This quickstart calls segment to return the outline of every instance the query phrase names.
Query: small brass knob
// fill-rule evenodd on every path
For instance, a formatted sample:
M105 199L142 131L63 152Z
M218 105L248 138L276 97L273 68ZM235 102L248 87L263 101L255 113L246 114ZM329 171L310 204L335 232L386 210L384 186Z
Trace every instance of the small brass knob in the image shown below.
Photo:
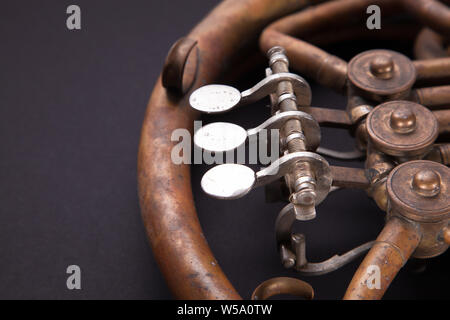
M440 193L440 186L441 180L439 175L435 171L426 169L418 172L414 175L412 183L412 187L415 192L423 196L427 197L431 197L435 196Z
M390 120L390 126L395 132L400 133L408 133L414 131L416 127L416 116L412 110L412 109L407 106L401 106L396 109L391 113Z
M384 55L380 55L376 57L370 62L370 72L376 77L380 79L391 79L393 76L394 66L394 62L392 58L388 56Z

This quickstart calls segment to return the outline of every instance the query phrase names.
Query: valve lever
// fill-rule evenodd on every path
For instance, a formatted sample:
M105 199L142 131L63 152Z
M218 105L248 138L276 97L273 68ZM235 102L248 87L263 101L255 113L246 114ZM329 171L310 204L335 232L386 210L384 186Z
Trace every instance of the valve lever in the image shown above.
M279 83L285 81L291 81L294 92L298 100L299 106L309 106L311 103L311 90L309 84L301 76L288 72L267 75L264 79L251 88L242 92L235 88L227 85L215 84L206 85L199 88L194 91L189 98L189 102L192 108L204 113L221 113L229 111L235 107L252 103L262 99L276 92Z
M315 263L306 261L306 240L303 234L292 233L292 227L296 220L308 220L308 217L298 217L291 202L281 210L277 218L275 226L276 238L277 243L280 253L281 261L284 266L288 268L295 268L296 271L303 275L314 276L326 274L336 270L349 263L369 250L373 246L374 241L367 242L341 255L335 255L324 261Z
M264 186L276 180L290 172L292 165L299 161L309 163L312 170L316 177L316 192L317 196L316 203L319 204L328 194L331 187L332 180L330 167L324 158L315 153L304 151L284 155L270 165L255 173L252 169L246 166L238 164L224 164L216 166L206 172L202 178L201 182L201 186L205 193L215 198L222 199L234 199L242 197L255 187Z
M307 150L314 151L320 143L321 134L319 125L315 119L310 115L301 111L290 111L288 112L278 113L273 116L260 125L247 131L241 127L232 123L218 122L209 124L197 130L194 136L194 142L196 146L210 152L226 152L237 148L245 143L246 139L255 136L264 130L279 129L284 125L285 121L292 119L296 119L301 122L304 132L306 146Z
M233 87L227 85L213 84L209 84L201 87L197 89L190 95L189 100L191 107L201 112L206 113L220 113L228 111L232 109L238 105L241 100L241 95L240 91Z
M229 165L212 169L205 174L202 184L204 191L214 197L225 199L231 199L243 196L254 187L267 184L283 176L290 191L289 201L293 204L297 215L313 219L316 214L315 208L329 193L332 179L329 166L326 160L318 154L310 152L316 150L320 142L320 128L317 121L310 115L298 110L299 106L308 107L311 102L311 90L309 84L300 76L290 73L288 69L289 62L284 49L280 47L274 47L268 51L269 64L270 68L266 69L266 77L261 81L251 88L241 93L236 88L220 85L208 85L195 90L190 97L190 103L193 108L208 113L225 112L237 106L254 102L270 95L272 116L259 126L246 131L237 125L225 123L216 123L210 124L198 130L195 135L194 142L198 147L211 152L224 152L231 151L243 145L248 137L258 136L262 130L271 129L279 129L281 142L280 153L285 155L255 174L253 179L250 172L240 166ZM244 181L232 181L230 177L240 178L235 172L245 171Z
M238 164L223 164L214 167L206 172L202 177L201 184L202 189L209 195L215 198L222 199L236 199L241 197L248 193L253 187L256 181L255 172L250 168L246 166Z
M194 144L200 148L210 152L226 152L237 148L244 144L248 136L248 132L240 126L231 123L221 122L215 122L201 127L194 135Z

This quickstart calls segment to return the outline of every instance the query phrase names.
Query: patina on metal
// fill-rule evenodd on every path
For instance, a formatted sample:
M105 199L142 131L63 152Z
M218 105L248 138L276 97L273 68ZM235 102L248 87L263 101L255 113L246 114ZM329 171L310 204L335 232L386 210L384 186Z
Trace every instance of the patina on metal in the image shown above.
M162 74L152 93L143 125L138 160L139 196L143 219L155 257L174 296L183 299L237 299L241 298L223 273L204 239L194 206L188 166L171 163L172 131L179 128L193 129L193 120L199 116L198 112L219 113L254 102L266 96L270 96L272 116L260 126L247 130L233 126L236 139L225 141L216 133L200 132L195 142L211 152L235 149L259 129L272 127L280 129L280 157L276 162L257 172L241 165L229 164L215 167L205 175L202 186L209 195L225 199L243 196L254 187L275 185L288 192L282 200L290 202L281 212L275 232L282 265L305 275L316 275L331 272L369 250L345 293L344 299L380 299L397 274L410 257L424 259L443 254L450 245L449 197L450 125L450 11L446 1L426 0L349 0L317 1L225 0L216 8L188 35L177 42L169 52ZM292 233L293 222L314 219L316 206L335 188L356 188L364 190L386 214L386 224L376 240L323 262L311 263L306 258L306 240L302 234ZM348 62L323 50L318 45L361 39L413 39L416 61L391 50L377 49L360 53ZM266 78L242 93L230 86L213 84L225 73L235 76L247 69L243 61L250 65L262 59L242 59L243 55L255 55L258 37L261 52L267 56ZM313 298L312 288L301 280L290 278L275 278L262 283L252 297L263 299L281 293ZM311 90L302 75L348 96L347 110L311 106ZM367 6L378 4L386 17L407 14L418 20L406 26L388 25L377 33L356 28L365 22ZM346 152L321 148L319 125L347 130L355 136L355 151ZM365 169L330 166L320 153L342 159L365 158ZM382 274L380 289L370 290L367 285L367 268L378 265ZM230 128L231 124L210 126ZM289 73L289 67L300 74Z

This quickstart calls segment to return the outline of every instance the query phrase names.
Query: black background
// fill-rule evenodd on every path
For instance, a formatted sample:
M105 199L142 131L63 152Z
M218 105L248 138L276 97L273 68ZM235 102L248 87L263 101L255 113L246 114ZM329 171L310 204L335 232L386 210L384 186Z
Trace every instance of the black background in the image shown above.
M166 299L171 297L151 253L140 217L136 184L136 158L142 120L148 99L170 45L188 32L218 1L205 0L137 1L2 1L0 15L0 299ZM242 199L227 202L210 199L201 192L199 182L207 166L193 166L193 186L200 219L210 245L223 269L245 299L260 282L276 275L297 276L280 265L273 234L274 220L283 203L264 203L264 189L257 189ZM319 261L375 238L384 224L384 215L362 191L348 190L330 194L325 202L319 206L317 219L297 226L298 230L306 233L308 260ZM429 261L426 272L417 275L404 268L384 298L449 298L448 254ZM315 288L317 299L340 299L360 260L331 274L313 278L303 278ZM207 117L204 121L229 120L249 128L262 122L270 113L262 104L219 117ZM341 108L345 107L345 98L313 84L313 105ZM345 132L324 129L323 146L350 150L353 139ZM71 4L80 5L82 12L82 31L69 31L66 27L66 8ZM66 287L66 268L74 263L82 268L82 290L69 291ZM348 59L361 50L380 45L366 42L360 46L349 44L329 49ZM252 75L252 81L242 80L237 84L242 90L263 76L264 66ZM408 54L410 48L401 47ZM349 163L358 167L362 163ZM398 46L390 43L381 46ZM334 164L349 164L329 161Z

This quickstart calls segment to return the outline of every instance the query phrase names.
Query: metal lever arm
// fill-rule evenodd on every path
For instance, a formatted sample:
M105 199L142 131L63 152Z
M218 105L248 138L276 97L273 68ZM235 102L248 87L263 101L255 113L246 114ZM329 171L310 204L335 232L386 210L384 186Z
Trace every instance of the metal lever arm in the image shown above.
M306 258L306 247L304 234L292 234L292 227L295 221L300 219L296 215L292 204L287 204L280 212L277 218L275 227L277 244L280 251L283 265L288 268L293 267L301 274L313 276L320 275L332 272L349 263L370 249L373 245L374 241L368 242L357 247L349 251L342 255L336 255L324 261L317 263L308 262Z
M310 87L306 80L296 74L290 73L276 73L268 76L251 88L240 93L237 89L230 86L216 84L206 85L195 90L191 95L189 99L191 107L201 112L208 113L221 113L229 111L233 108L258 101L275 92L279 83L285 81L291 81L299 106L310 106L312 96Z
M251 88L242 92L241 105L249 104L262 99L272 93L276 92L278 84L283 81L291 81L295 95L300 106L310 106L311 102L312 96L311 90L309 84L301 76L291 73L287 72L285 73L280 73L272 74L268 76Z
M235 164L224 164L216 166L206 172L201 181L202 189L209 195L215 198L222 199L234 199L242 197L254 188L268 184L289 173L293 164L299 161L309 162L316 178L317 198L316 205L323 201L329 192L332 183L331 170L326 160L319 155L311 152L304 151L288 154L278 159L269 166L255 173L252 169L243 165Z
M319 124L312 116L307 113L300 111L290 111L276 114L257 127L247 130L247 131L239 126L231 123L218 122L209 124L197 130L194 136L194 142L196 146L210 152L226 152L237 148L243 144L249 138L256 136L264 130L276 129L280 129L288 119L296 119L300 121L302 125L305 138L306 149L314 151L319 145L321 136Z
M366 252L371 249L375 242L376 241L370 241L359 246L349 251L342 255L336 255L322 262L316 263L307 262L305 265L299 268L296 268L296 271L303 275L316 276L326 274L334 271L351 262Z

